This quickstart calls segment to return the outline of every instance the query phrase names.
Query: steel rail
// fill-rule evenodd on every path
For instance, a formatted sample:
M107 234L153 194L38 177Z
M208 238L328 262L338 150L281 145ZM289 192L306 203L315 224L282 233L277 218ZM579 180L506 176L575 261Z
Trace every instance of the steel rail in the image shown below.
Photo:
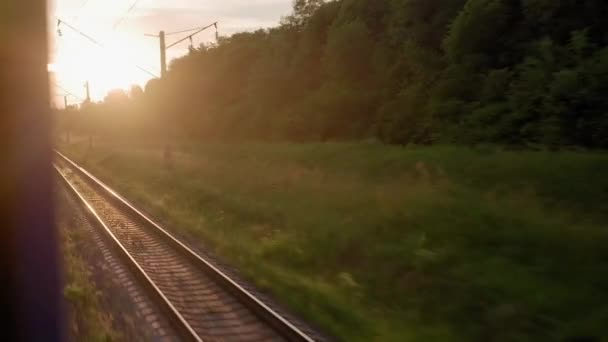
M169 319L173 327L183 340L187 341L204 342L202 340L175 307L156 285L139 264L130 254L124 246L91 205L70 182L57 166L53 166L67 188L79 201L84 208L87 215L95 225L102 229L105 238L112 243L109 243L126 263L129 268L144 287L148 293L162 309Z
M60 152L56 151L57 155L71 167L90 182L96 188L102 191L111 201L125 210L134 218L142 222L177 252L186 258L212 279L222 288L233 296L256 316L287 340L291 341L314 342L315 340L246 289L206 259L195 252L134 206L127 200L96 177Z

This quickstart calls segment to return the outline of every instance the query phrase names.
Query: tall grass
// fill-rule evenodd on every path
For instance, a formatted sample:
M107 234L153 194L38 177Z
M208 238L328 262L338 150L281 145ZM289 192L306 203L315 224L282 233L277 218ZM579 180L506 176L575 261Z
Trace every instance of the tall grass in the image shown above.
M207 246L239 267L242 272L294 309L342 340L415 341L523 341L556 340L580 336L606 337L604 324L608 321L608 293L603 290L608 283L608 219L608 155L601 153L563 152L511 152L488 148L474 150L456 147L401 148L369 143L351 144L250 144L183 146L175 156L175 168L165 169L161 148L101 145L90 151L83 143L61 147L64 151L150 211L205 242Z
M91 274L90 265L81 252L83 242L84 232L78 221L74 219L73 213L67 205L63 196L58 194L55 199L59 202L57 213L57 224L61 233L61 237L65 276L64 296L69 308L68 332L70 341L82 341L101 342L121 340L122 336L113 328L113 317L102 307L99 289L96 285Z

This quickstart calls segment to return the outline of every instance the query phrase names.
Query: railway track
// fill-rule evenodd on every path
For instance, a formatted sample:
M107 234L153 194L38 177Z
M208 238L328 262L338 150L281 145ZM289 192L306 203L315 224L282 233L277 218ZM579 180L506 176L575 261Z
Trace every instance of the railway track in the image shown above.
M150 298L156 302L171 323L174 329L183 341L308 341L315 341L311 334L306 333L208 261L194 252L92 175L57 151L55 169L67 187L87 210L88 214L146 290Z

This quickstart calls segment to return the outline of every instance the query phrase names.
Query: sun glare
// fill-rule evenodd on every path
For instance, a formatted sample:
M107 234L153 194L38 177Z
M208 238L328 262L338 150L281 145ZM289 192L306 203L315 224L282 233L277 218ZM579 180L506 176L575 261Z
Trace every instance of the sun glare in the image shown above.
M135 84L142 86L158 72L158 68L154 63L158 57L157 42L151 39L146 39L141 32L131 32L128 27L116 30L113 26L118 18L125 10L125 1L110 0L102 2L97 2L97 6L92 2L86 11L75 16L74 13L57 11L57 17L94 39L96 44L64 23L57 21L56 31L54 35L54 46L48 70L53 73L54 80L62 87L81 99L85 97L84 83L89 82L92 100L97 101L103 99L110 90L118 88L128 89ZM144 69L150 72L140 70Z
M90 82L93 99L100 99L110 90L116 88L126 89L133 84L140 84L151 77L138 69L132 55L137 53L137 50L127 44L117 44L118 40L114 40L112 45L102 49L94 46L85 46L81 43L66 44L59 49L52 67L59 79L73 86L77 84L81 86L86 82Z

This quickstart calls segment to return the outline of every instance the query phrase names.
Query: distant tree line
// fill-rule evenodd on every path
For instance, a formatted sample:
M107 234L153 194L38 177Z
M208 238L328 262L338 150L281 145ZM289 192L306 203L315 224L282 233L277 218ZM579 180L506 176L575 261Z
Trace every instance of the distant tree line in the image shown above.
M351 140L375 138L391 144L477 143L608 148L608 1L601 0L295 0L293 14L283 19L279 27L220 38L217 43L194 49L186 56L173 61L166 79L151 81L144 90L135 88L132 94L110 94L103 103L84 106L80 118L88 117L78 126L115 134L166 134L188 139L249 139L304 141ZM97 114L85 116L87 111Z

